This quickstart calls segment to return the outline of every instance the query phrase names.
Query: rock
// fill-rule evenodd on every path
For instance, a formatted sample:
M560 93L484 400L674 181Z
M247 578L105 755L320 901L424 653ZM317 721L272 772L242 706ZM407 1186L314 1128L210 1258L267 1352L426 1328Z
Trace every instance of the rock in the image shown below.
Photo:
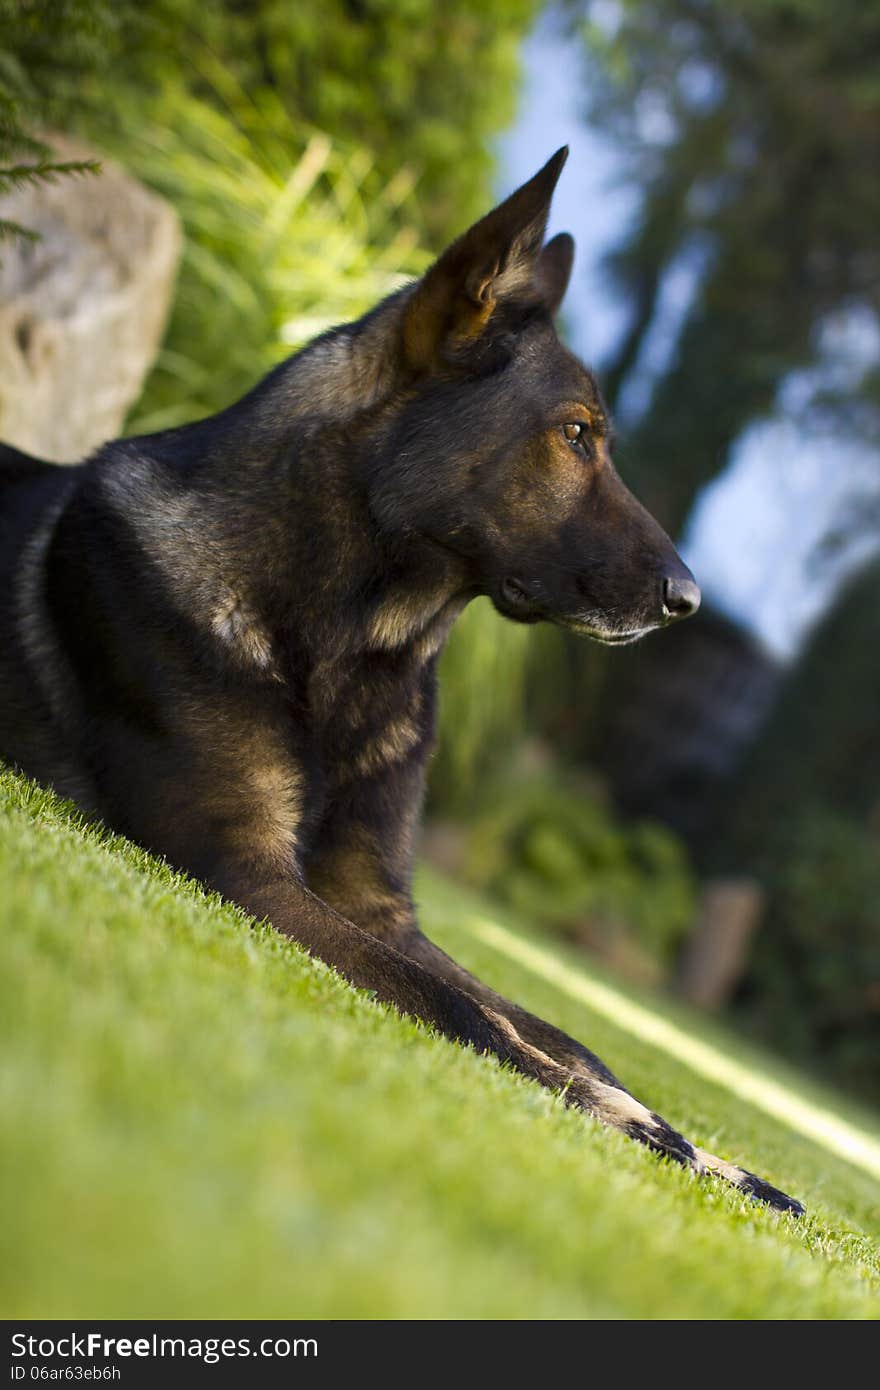
M103 160L101 173L60 177L54 184L18 190L0 200L0 214L40 233L36 244L17 239L0 244L0 439L30 453L56 461L78 461L101 443L120 434L127 410L136 401L159 346L172 299L182 237L176 213L166 201L142 186L111 161ZM59 160L102 158L67 137L46 137Z

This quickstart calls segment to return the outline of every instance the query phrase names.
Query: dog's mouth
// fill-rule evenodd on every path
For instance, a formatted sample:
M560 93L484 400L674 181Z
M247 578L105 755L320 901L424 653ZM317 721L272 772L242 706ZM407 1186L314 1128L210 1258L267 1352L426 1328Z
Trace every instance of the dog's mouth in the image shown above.
M552 620L558 625L564 627L580 636L589 638L603 645L610 646L629 645L639 641L655 629L656 625L649 625L614 631L598 627L586 620L576 617L557 615Z
M607 626L601 623L597 615L556 613L535 595L529 593L525 585L512 578L506 578L501 583L494 599L495 605L502 614L518 622L531 623L546 620L606 646L628 645L638 641L656 628L659 624L642 624L624 628Z

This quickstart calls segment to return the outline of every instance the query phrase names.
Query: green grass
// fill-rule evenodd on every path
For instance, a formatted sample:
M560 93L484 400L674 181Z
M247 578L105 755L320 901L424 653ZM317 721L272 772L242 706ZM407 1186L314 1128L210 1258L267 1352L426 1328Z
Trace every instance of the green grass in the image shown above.
M0 773L0 1091L4 1132L0 1170L3 1206L0 1282L4 1317L425 1317L844 1318L877 1316L879 1187L868 1175L615 1025L487 943L473 927L484 906L429 875L420 882L426 921L444 945L502 987L587 1039L632 1087L698 1141L747 1163L807 1201L809 1215L799 1222L743 1201L714 1182L701 1182L571 1111L541 1089L375 1005L268 929L252 930L243 916L123 842L86 828L43 791ZM683 1020L721 1050L743 1050L716 1026ZM801 1079L785 1076L787 1087L826 1105ZM750 1051L745 1064L760 1073L776 1065ZM569 958L572 979L595 975L580 959Z

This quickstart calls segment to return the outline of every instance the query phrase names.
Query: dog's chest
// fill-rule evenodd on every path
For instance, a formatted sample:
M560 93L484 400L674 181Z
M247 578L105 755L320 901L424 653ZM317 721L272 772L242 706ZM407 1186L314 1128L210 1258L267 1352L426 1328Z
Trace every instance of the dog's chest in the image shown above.
M415 651L366 652L321 674L313 688L314 721L322 778L329 794L359 780L381 778L414 759L426 757L433 736L434 718L435 660L421 660Z
M303 712L308 731L306 756L309 790L306 839L328 814L351 795L369 800L374 793L394 796L405 787L417 786L434 739L437 660L448 633L463 604L460 599L434 598L431 603L396 599L366 617L350 643L313 661L301 689Z

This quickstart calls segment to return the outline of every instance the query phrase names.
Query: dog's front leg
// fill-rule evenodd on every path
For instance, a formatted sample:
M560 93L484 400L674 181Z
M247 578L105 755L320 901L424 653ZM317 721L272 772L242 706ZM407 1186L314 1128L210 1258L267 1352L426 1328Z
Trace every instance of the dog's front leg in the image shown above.
M702 1173L710 1172L751 1196L777 1209L798 1214L803 1210L801 1204L750 1172L692 1145L661 1117L640 1103L622 1086L599 1058L583 1045L557 1028L504 998L468 972L420 932L416 932L407 942L408 954L508 1020L519 1036L531 1047L547 1054L570 1070L573 1084L579 1085L587 1102L585 1106L597 1119L623 1132L662 1155Z
M588 1049L553 1026L525 1012L467 972L422 934L418 926L411 891L413 831L421 798L421 769L403 762L347 782L324 819L306 863L308 885L343 916L472 997L509 1021L523 1041L568 1070L584 1067L589 1075L614 1087L620 1086L609 1069Z
M572 1039L487 990L492 1005L478 997L479 982L473 981L474 992L467 991L427 962L423 963L346 919L296 880L282 879L255 885L242 882L230 895L256 917L265 918L359 987L372 991L379 1000L426 1022L451 1039L489 1053L562 1096L566 1104L582 1110L680 1164L700 1173L711 1170L745 1193L781 1210L799 1213L801 1204L752 1174L696 1149L664 1120L644 1106L615 1081L601 1063ZM564 1065L528 1039L542 1036L557 1040L569 1055L589 1058Z
M372 992L378 1000L426 1022L451 1039L489 1053L553 1090L568 1091L572 1079L567 1070L523 1041L505 1018L457 987L347 919L315 895L292 875L263 879L244 873L216 875L214 885L258 919L266 920L337 971L352 984ZM587 1096L568 1096L570 1101L588 1109Z
M465 970L419 931L409 888L412 834L419 783L405 764L350 782L324 821L308 865L309 883L329 898L337 914L356 923L380 947L392 950L389 958L379 951L374 959L393 961L395 970L402 970L404 960L419 966L431 981L432 992L443 982L452 988L456 1017L463 997L472 1000L483 1020L490 1020L493 1040L484 1045L527 1074L564 1093L566 1101L669 1158L698 1172L712 1171L741 1190L782 1210L799 1211L799 1204L754 1175L696 1148L659 1116L635 1099L593 1052L561 1030L506 999ZM450 1036L473 1040L449 1029L436 1015L421 1013L417 1002L400 1003L400 996L379 993L379 997L431 1021ZM356 983L362 983L342 966L338 967ZM318 941L314 953L323 954Z
M346 919L292 876L259 881L245 875L223 876L222 887L226 894L259 919L264 919L334 968L355 986L372 991L379 1000L428 1023L449 1038L487 1052L551 1089L562 1093L566 1102L608 1122L682 1163L694 1164L694 1153L690 1145L616 1084L610 1084L583 1068L572 1070L528 1042L506 1016L428 967Z

